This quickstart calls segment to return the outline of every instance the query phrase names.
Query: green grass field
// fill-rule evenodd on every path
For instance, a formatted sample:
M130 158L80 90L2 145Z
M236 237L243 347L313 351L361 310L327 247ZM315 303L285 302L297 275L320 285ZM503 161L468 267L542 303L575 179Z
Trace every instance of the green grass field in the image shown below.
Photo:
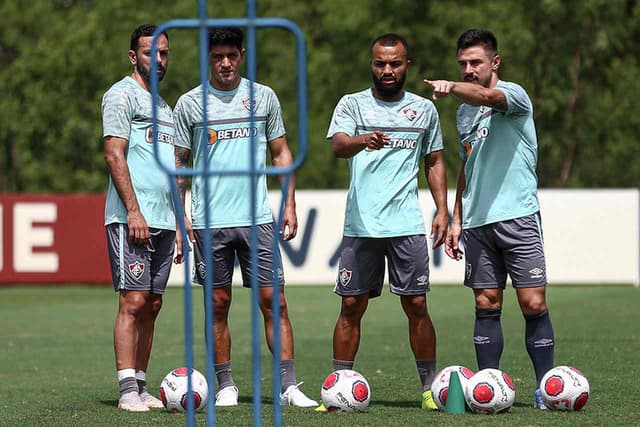
M640 309L640 290L629 286L555 286L548 289L548 297L556 338L556 365L567 364L581 369L589 379L592 394L584 410L576 413L542 412L531 409L534 375L523 342L524 321L518 310L513 290L507 290L503 320L505 347L501 367L514 380L517 392L515 405L509 413L497 416L457 415L421 411L419 406L420 390L414 361L408 344L406 320L396 298L385 291L382 297L372 301L363 323L363 335L355 368L366 376L372 388L372 400L367 414L319 414L312 410L287 407L283 409L283 425L290 426L407 426L426 424L451 426L468 425L523 426L640 425ZM67 286L63 287L20 286L0 288L0 426L42 426L185 425L185 415L167 413L161 410L138 414L129 413L116 409L118 394L112 343L112 330L117 300L110 287ZM331 338L340 300L327 286L288 286L287 295L295 334L297 376L307 394L319 400L321 382L331 369ZM435 286L430 294L429 307L438 333L438 368L460 363L476 370L472 340L473 304L471 292L461 286ZM215 411L218 426L252 426L251 367L249 291L237 288L235 292L232 319L234 377L240 389L240 406ZM170 288L157 324L154 350L147 375L150 388L156 391L163 376L173 368L184 365L183 326L183 289ZM205 371L200 288L194 288L194 307L196 368ZM271 368L268 352L263 351L263 425L272 425ZM204 426L206 415L197 414L197 423Z

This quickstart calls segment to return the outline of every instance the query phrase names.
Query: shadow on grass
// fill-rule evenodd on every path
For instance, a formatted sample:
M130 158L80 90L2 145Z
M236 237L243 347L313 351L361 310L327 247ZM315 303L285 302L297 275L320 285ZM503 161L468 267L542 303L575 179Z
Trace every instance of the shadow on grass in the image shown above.
M110 399L112 400L101 400L100 403L106 406L108 406L117 407L118 405L119 400L115 399L117 400Z
M395 401L381 400L371 400L370 404L378 406L385 406L398 408L399 407L411 408L420 407L421 403L417 398L416 400L406 401L401 401L393 400Z

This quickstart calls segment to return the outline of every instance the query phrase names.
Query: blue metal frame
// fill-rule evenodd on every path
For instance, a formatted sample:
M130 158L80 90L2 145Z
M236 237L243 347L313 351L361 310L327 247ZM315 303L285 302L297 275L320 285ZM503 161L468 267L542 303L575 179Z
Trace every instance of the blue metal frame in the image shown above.
M299 123L298 132L299 150L291 165L284 167L269 166L262 168L255 168L255 152L250 150L250 169L210 169L207 156L204 164L178 170L182 176L249 175L255 181L260 174L285 176L281 188L282 197L275 230L281 229L284 206L292 173L301 166L307 153L307 105L306 48L304 36L300 28L293 22L280 18L256 18L255 0L248 0L247 18L207 19L206 2L199 0L198 19L175 19L159 25L154 34L151 46L151 57L155 58L157 54L157 36L171 28L190 29L196 27L199 31L199 67L201 84L206 88L209 74L208 53L208 29L212 27L247 27L247 79L256 82L256 27L276 27L285 29L293 33L296 39L297 87L298 98L297 115ZM184 212L175 180L178 171L160 162L155 137L158 131L158 120L157 109L159 97L156 60L151 63L150 84L152 99L152 121L154 140L154 152L156 160L168 175L180 229L185 238L183 242L184 265L185 343L185 365L192 370L194 361L193 346L192 289L189 275L190 269L189 245L184 222ZM252 265L252 341L253 426L260 426L262 422L260 340L257 270L257 262ZM204 289L206 353L207 367L206 378L211 386L207 406L207 425L215 425L214 386L215 382L213 364L214 352L212 326L213 311L211 274L206 275ZM281 341L279 325L280 311L279 289L275 285L272 307L274 321L273 342L274 353L272 369L273 373L274 425L282 426L282 409L279 403L280 385L280 356ZM255 208L256 188L254 184L251 195L252 199L251 258L257 260L257 230L255 224ZM186 421L188 426L196 425L191 377L188 381L189 397ZM205 232L204 248L211 248L211 236ZM212 266L211 251L205 251L206 266ZM252 106L254 100L253 85L250 89L250 101ZM206 105L206 90L202 91L202 104ZM205 208L205 222L209 223L209 209ZM278 238L273 238L274 252L278 245ZM254 122L254 110L250 109L251 121ZM208 179L203 190L208 194ZM205 107L203 119L206 124L207 119ZM210 148L205 140L205 147Z

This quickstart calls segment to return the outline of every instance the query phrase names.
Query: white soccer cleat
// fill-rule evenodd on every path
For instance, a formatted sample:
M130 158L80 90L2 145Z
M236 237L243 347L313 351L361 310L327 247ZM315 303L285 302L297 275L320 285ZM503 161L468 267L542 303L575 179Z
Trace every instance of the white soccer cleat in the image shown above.
M161 400L157 398L152 395L146 390L143 391L143 392L139 394L141 400L143 404L144 404L149 408L164 408L164 405Z
M128 411L133 412L145 412L150 410L145 403L141 400L140 396L137 391L133 391L128 393L123 394L119 399L118 408Z
M298 407L317 407L319 406L317 402L307 397L298 387L303 383L301 382L296 385L292 385L287 388L284 393L281 393L280 397L281 405L290 405Z
M238 388L234 385L223 387L216 395L215 407L232 406L237 406L239 393Z

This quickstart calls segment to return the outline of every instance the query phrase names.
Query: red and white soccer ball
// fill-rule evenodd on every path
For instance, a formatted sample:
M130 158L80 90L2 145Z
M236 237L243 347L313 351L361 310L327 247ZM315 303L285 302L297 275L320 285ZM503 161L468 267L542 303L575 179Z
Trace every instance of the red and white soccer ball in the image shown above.
M470 369L460 365L454 365L446 367L437 373L431 385L431 390L434 401L439 409L444 411L445 409L449 388L450 377L452 372L456 372L460 381L463 391L464 391L469 380L474 374Z
M188 370L185 366L173 370L166 375L162 381L160 387L160 397L167 411L172 412L183 412L187 410L188 388L188 381L187 376ZM194 400L194 406L196 411L200 410L205 406L208 395L208 385L206 379L199 371L192 369L191 373L191 377Z
M515 389L512 381L507 374L497 369L488 368L480 371L473 375L467 383L465 394L465 399L472 412L483 414L494 414L507 412L511 407L515 400Z
M348 412L366 412L370 401L371 391L370 387L364 376L353 370L337 370L328 375L324 381L321 390L321 396L322 402L328 412L335 412L339 411Z
M548 371L542 378L540 388L542 400L549 409L568 411L576 411L582 409L586 404L588 400L590 392L590 387L586 377L578 369L567 366L558 366Z

